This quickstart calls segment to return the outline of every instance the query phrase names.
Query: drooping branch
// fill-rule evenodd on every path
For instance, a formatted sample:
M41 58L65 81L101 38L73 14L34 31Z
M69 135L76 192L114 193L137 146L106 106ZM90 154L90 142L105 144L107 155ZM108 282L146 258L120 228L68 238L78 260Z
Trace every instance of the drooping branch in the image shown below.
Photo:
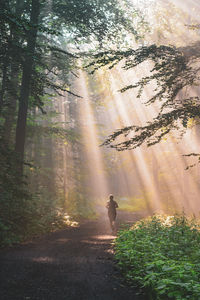
M184 90L200 84L200 69L199 65L200 55L200 41L195 44L180 48L160 45L162 46L153 45L141 47L135 50L119 51L109 51L95 55L93 62L85 66L92 73L102 67L112 68L121 61L123 70L128 70L137 66L146 61L152 62L153 66L150 71L150 75L144 77L136 83L125 86L119 91L122 93L134 88L138 88L137 98L141 98L144 88L155 80L157 84L153 91L154 95L147 100L146 105L150 105L157 101L161 102L160 110L156 118L143 127L131 126L120 129L116 131L107 138L103 144L116 149L120 151L128 149L133 149L140 146L144 143L151 146L161 141L165 135L172 130L176 130L181 132L186 129L188 119L199 117L200 113L200 97L190 97L184 96ZM126 141L115 143L118 137L123 135L126 135ZM130 133L135 136L128 138Z
M182 107L174 109L172 111L158 115L153 121L144 126L129 126L118 130L112 134L106 139L102 145L108 146L115 149L119 151L135 149L145 143L147 146L151 146L161 141L165 135L167 135L170 131L174 130L181 129L181 132L185 131L187 125L187 121L191 118L200 117L200 104L197 104L195 107L192 103L192 100L197 100L197 97L187 99L188 103L184 104ZM117 137L124 136L126 140L121 142L117 142ZM126 139L130 133L134 133L133 137ZM200 99L198 98L199 102L200 102Z

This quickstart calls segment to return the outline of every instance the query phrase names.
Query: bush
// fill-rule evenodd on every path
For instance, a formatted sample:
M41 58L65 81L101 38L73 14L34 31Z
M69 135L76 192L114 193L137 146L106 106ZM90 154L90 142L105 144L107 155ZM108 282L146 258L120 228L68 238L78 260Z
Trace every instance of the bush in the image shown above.
M26 177L19 179L16 166L17 160L15 153L11 150L2 148L0 142L0 247L14 244L44 233L66 226L69 226L74 223L68 219L66 221L66 214L60 205L58 205L61 201L58 197L54 197L46 190L39 189L34 195L30 192Z
M147 291L151 299L175 299L183 300L187 299L194 300L200 299L200 233L199 231L200 227L197 220L192 219L190 220L183 215L179 216L177 215L172 217L162 216L156 216L137 222L131 229L120 231L115 244L115 254L118 264L126 278L131 282L138 285L142 288Z

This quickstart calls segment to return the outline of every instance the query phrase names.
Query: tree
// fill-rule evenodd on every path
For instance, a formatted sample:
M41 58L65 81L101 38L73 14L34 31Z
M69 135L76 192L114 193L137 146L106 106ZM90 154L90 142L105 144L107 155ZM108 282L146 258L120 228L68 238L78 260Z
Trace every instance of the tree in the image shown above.
M191 117L195 119L200 117L200 96L194 96L184 97L184 91L188 88L192 88L199 85L199 75L200 69L198 63L200 55L200 42L196 42L194 45L178 48L164 45L158 46L154 44L149 46L143 46L135 50L119 51L114 51L100 52L94 56L94 61L86 66L92 74L99 68L107 65L110 69L123 60L124 60L123 68L126 70L136 67L145 61L150 61L154 63L150 75L143 78L135 84L126 86L119 91L123 93L130 89L139 88L137 97L141 99L144 88L153 81L158 82L154 91L154 95L145 104L150 105L159 100L161 104L159 113L154 119L143 126L128 126L116 131L107 138L103 144L121 151L138 147L145 143L149 146L151 146L161 141L163 137L173 130L177 130L181 134L185 133L188 121ZM125 140L121 142L116 141L119 136L125 136ZM134 136L129 139L128 135L134 132Z
M13 116L17 107L15 99L19 99L19 103L16 130L15 150L18 154L21 164L20 169L22 174L24 155L24 149L26 130L26 124L28 109L32 106L38 106L42 111L42 98L45 93L45 89L50 88L57 92L64 91L73 94L73 93L66 84L55 84L54 78L59 75L59 71L64 67L58 62L62 60L62 56L69 57L74 59L73 64L79 56L77 52L83 44L83 48L90 43L96 47L101 46L103 42L114 41L118 38L122 40L123 34L128 32L133 34L136 38L140 37L137 31L131 24L131 15L134 11L136 16L140 14L133 7L128 14L126 8L130 1L124 0L122 4L115 0L105 1L100 2L96 0L88 1L59 1L55 0L48 4L41 0L35 1L15 1L11 0L6 4L2 3L3 18L1 24L1 32L5 50L1 58L2 64L2 78L0 106L5 119L3 133L4 141L9 144L11 132L14 122ZM62 49L57 41L57 36L64 36L76 50L76 54L72 54L66 49ZM18 72L11 72L14 66L20 67ZM15 55L17 50L19 50L19 55ZM15 7L14 11L11 7L11 4ZM56 65L52 62L54 57ZM15 79L11 74L16 74ZM145 24L144 19L140 21ZM19 96L19 87L21 90Z
M58 177L61 173L55 171L55 163L62 162L59 150L55 155L55 149L47 150L50 145L54 146L65 141L69 142L71 134L75 140L76 133L68 128L59 128L53 125L49 126L35 119L35 124L31 127L31 120L41 112L45 116L49 108L46 102L55 104L57 95L62 96L65 92L72 96L70 101L81 96L76 94L71 83L70 74L76 77L76 71L80 66L79 61L85 56L89 57L108 42L108 47L117 49L124 38L125 33L129 33L137 38L140 36L136 28L132 26L132 14L139 16L139 12L134 9L126 10L129 0L118 1L114 0L59 1L27 0L0 1L0 122L0 204L1 208L0 221L0 228L2 233L0 240L10 235L13 239L32 223L35 229L37 223L44 224L43 212L47 213L50 223L58 210ZM79 192L82 193L82 185L78 183L82 174L81 165L79 170L75 169L76 177L72 174L72 179ZM33 186L35 195L29 193L34 191L27 184L31 178L31 172L36 174ZM77 145L73 147L73 155L80 155L81 151ZM27 159L35 157L36 166L29 164ZM73 160L73 156L67 155L66 159L71 173L69 159ZM80 196L82 207L88 203ZM51 186L48 190L42 189L44 185ZM36 169L41 176L37 178ZM38 166L37 162L41 163L41 170ZM145 23L142 17L140 23ZM35 129L36 135L31 135ZM52 121L50 115L48 121Z
M23 66L22 80L21 84L21 88L19 102L19 106L17 123L16 132L16 137L15 150L19 155L20 162L23 162L24 156L25 137L26 133L26 124L28 108L28 104L30 89L30 84L34 59L34 55L35 51L37 34L38 29L38 25L40 10L40 4L39 0L32 0L31 6L30 23L30 28L27 33L27 43L25 59ZM23 163L20 163L20 167L19 171L21 175L23 172Z

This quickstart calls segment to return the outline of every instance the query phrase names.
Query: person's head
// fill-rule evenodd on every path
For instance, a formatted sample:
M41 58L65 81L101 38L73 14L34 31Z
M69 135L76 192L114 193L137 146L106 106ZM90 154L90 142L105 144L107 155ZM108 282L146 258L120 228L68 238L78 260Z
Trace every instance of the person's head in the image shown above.
M114 197L112 194L110 194L109 199L112 201Z

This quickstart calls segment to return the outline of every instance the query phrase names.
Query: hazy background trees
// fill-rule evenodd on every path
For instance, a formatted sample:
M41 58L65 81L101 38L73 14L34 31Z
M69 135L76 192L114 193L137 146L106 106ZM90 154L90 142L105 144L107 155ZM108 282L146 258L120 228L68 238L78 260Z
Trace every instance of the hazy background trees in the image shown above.
M118 1L114 0L71 1L12 0L0 2L0 204L1 208L0 217L1 240L5 243L16 241L30 234L35 234L61 226L64 220L68 222L68 215L76 217L95 216L95 204L99 210L103 209L106 195L112 192L118 196L121 208L135 211L142 210L152 213L156 210L184 209L190 212L198 208L197 200L199 191L199 169L191 170L186 175L184 169L189 164L181 154L194 152L195 147L184 147L184 143L177 145L177 136L166 135L179 129L180 137L186 131L193 132L186 142L190 139L196 140L193 144L197 147L199 106L198 74L199 42L198 19L186 11L183 4L174 5L169 1L137 1L134 6L131 0ZM118 153L113 148L98 147L103 143L119 150L136 148L140 146L139 150ZM149 150L143 144L153 145L161 141L162 145ZM149 106L140 104L138 97Z
M139 12L135 8L127 9L130 3L123 1L119 4L117 0L105 1L73 1L12 0L10 1L1 1L0 7L0 124L1 151L0 186L0 200L1 210L0 217L1 239L7 242L17 240L22 232L36 232L55 225L64 211L78 215L83 214L83 206L87 215L91 209L87 205L84 194L84 182L81 178L84 168L82 161L82 157L78 118L78 100L82 97L72 84L78 75L76 70L80 67L80 60L87 52L105 48L118 47L122 42L125 46L124 36L128 33L138 38L140 33L132 23L133 12L138 19ZM146 24L140 16L140 22ZM70 95L66 101L66 94ZM63 103L67 102L67 106Z

